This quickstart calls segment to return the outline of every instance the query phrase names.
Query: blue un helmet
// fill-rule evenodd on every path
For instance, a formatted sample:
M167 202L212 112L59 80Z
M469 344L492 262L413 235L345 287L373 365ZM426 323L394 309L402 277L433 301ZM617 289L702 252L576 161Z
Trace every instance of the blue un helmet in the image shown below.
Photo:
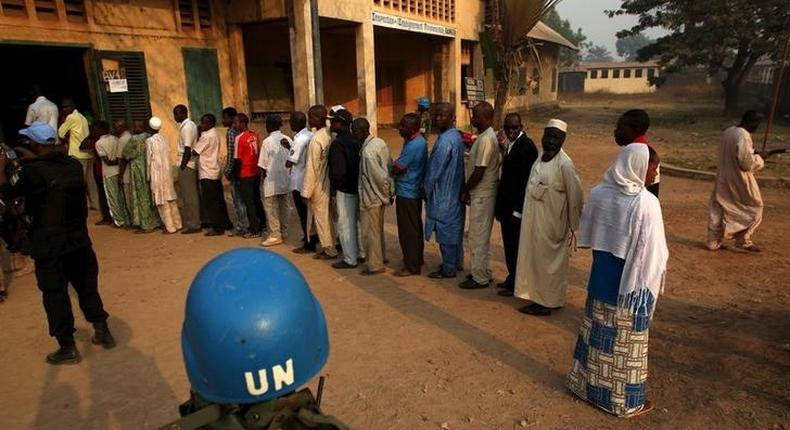
M417 102L418 106L419 107L425 109L429 109L431 105L430 99L426 97L420 97Z
M327 361L329 348L325 318L321 307L298 269L285 258L273 252L257 248L241 248L226 252L216 257L203 267L192 282L187 297L182 333L182 347L187 375L195 392L210 402L236 404L257 403L289 394L305 384L321 370Z

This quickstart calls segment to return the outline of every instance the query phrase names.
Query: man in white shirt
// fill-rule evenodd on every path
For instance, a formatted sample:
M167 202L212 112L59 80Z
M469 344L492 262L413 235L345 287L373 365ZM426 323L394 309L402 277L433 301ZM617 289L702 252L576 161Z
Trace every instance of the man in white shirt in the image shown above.
M290 119L290 126L292 130L298 130L293 140L293 145L287 148L290 152L286 165L291 171L291 187L294 205L297 211L303 233L303 246L294 250L301 252L314 252L318 243L318 235L312 234L308 239L307 232L307 205L303 199L301 193L304 182L306 159L310 141L312 137L312 132L307 127L307 120L306 115L302 112L292 112ZM288 141L284 139L280 142L285 146Z
M289 156L289 151L282 146L281 140L285 139L290 147L293 141L281 133L282 121L280 115L268 115L266 119L266 128L269 135L263 142L260 153L258 166L261 168L264 203L264 209L269 231L269 237L260 244L267 247L283 244L283 237L287 231L288 211L288 194L291 188L290 170L285 166Z
M179 125L179 134L177 151L180 167L178 176L179 194L182 200L181 214L183 227L182 234L193 234L201 231L200 204L198 181L198 174L196 166L196 158L192 151L198 139L198 130L196 125L188 116L188 111L185 105L177 105L173 110L174 119Z
M192 150L198 157L197 162L200 185L200 202L206 215L206 224L209 230L205 236L216 236L223 235L225 230L232 228L226 206L221 180L221 171L219 160L220 139L216 131L216 117L209 112L201 117L201 134Z
M30 94L33 101L28 107L26 116L25 125L30 126L34 121L42 122L47 124L57 131L58 127L58 109L56 105L45 97L41 88L38 84L34 84L31 89Z
M119 139L110 133L108 124L104 121L96 121L93 126L97 133L101 136L96 143L95 148L98 156L102 165L103 186L113 224L118 227L126 227L130 225L130 218L126 207L121 189L119 178L119 169L118 152Z

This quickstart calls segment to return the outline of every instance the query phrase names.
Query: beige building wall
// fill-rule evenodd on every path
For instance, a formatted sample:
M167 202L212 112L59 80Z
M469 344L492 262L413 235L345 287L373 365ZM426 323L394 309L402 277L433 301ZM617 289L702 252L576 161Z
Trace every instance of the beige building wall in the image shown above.
M552 103L556 103L557 99L559 46L551 44L543 44L538 46L540 65L537 64L534 57L530 57L520 71L511 86L511 95L506 106L506 112L522 112L535 107Z
M648 67L640 68L619 69L608 69L608 78L602 78L602 69L588 70L584 85L584 93L594 93L631 94L652 93L656 91L656 87L650 84L648 77ZM642 77L636 78L636 69L642 70ZM620 75L619 79L614 77L614 70L620 70ZM630 70L631 76L628 78L624 77L626 70ZM597 78L591 78L593 70L598 72ZM658 68L654 68L657 77L659 74Z
M178 131L172 117L172 107L180 103L188 105L186 78L181 49L186 47L203 48L213 48L217 50L223 106L240 104L239 96L231 84L229 45L224 16L224 2L216 1L211 3L213 21L212 30L181 31L179 27L179 17L172 0L130 0L126 2L117 2L85 0L86 23L70 22L64 14L56 19L39 20L34 13L27 17L0 16L0 41L5 43L86 45L101 51L132 51L144 53L152 114L163 119L162 133L166 136L174 153ZM28 11L34 10L34 1L28 0Z

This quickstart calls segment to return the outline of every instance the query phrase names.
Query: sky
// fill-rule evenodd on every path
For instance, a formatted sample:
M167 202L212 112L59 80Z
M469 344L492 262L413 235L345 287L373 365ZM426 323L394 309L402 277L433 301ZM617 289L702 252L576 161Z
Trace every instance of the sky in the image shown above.
M620 0L561 0L556 8L561 17L570 21L572 28L576 29L581 27L584 34L595 44L607 47L614 57L618 60L615 44L617 39L615 33L623 29L629 28L637 23L637 17L632 15L618 16L610 19L603 11L619 9ZM661 34L660 32L652 31L645 34L654 38Z

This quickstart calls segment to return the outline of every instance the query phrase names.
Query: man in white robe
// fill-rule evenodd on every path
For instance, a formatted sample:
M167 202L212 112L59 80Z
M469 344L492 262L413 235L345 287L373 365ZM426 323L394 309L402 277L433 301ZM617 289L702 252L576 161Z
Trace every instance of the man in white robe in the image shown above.
M165 228L165 233L170 234L174 233L182 228L182 223L177 201L177 197L172 176L172 169L169 157L170 150L168 143L159 131L163 122L157 117L152 117L149 121L149 127L153 130L153 134L146 141L148 176L153 199Z
M561 148L566 138L567 126L563 121L552 118L545 127L538 161L534 164L529 178L523 212L515 284L514 296L533 302L519 309L522 313L541 316L550 315L552 310L565 305L570 248L574 232L578 228L583 202L581 182L572 161Z
M317 105L310 108L308 112L308 119L310 127L315 127L316 131L313 135L309 144L305 168L304 182L301 195L308 201L308 238L314 230L319 236L320 247L314 259L333 259L337 257L338 253L335 247L334 239L335 235L330 210L330 187L328 173L328 153L331 141L331 136L326 126L327 110L323 105Z
M759 248L752 243L752 236L762 221L763 211L763 200L754 174L764 167L764 158L771 154L757 154L754 149L751 134L757 130L762 119L760 114L754 111L748 111L744 115L740 124L729 128L724 131L720 148L716 182L709 204L708 213L708 231L707 248L713 251L721 249L723 239L735 239L736 248L752 252L760 252Z

